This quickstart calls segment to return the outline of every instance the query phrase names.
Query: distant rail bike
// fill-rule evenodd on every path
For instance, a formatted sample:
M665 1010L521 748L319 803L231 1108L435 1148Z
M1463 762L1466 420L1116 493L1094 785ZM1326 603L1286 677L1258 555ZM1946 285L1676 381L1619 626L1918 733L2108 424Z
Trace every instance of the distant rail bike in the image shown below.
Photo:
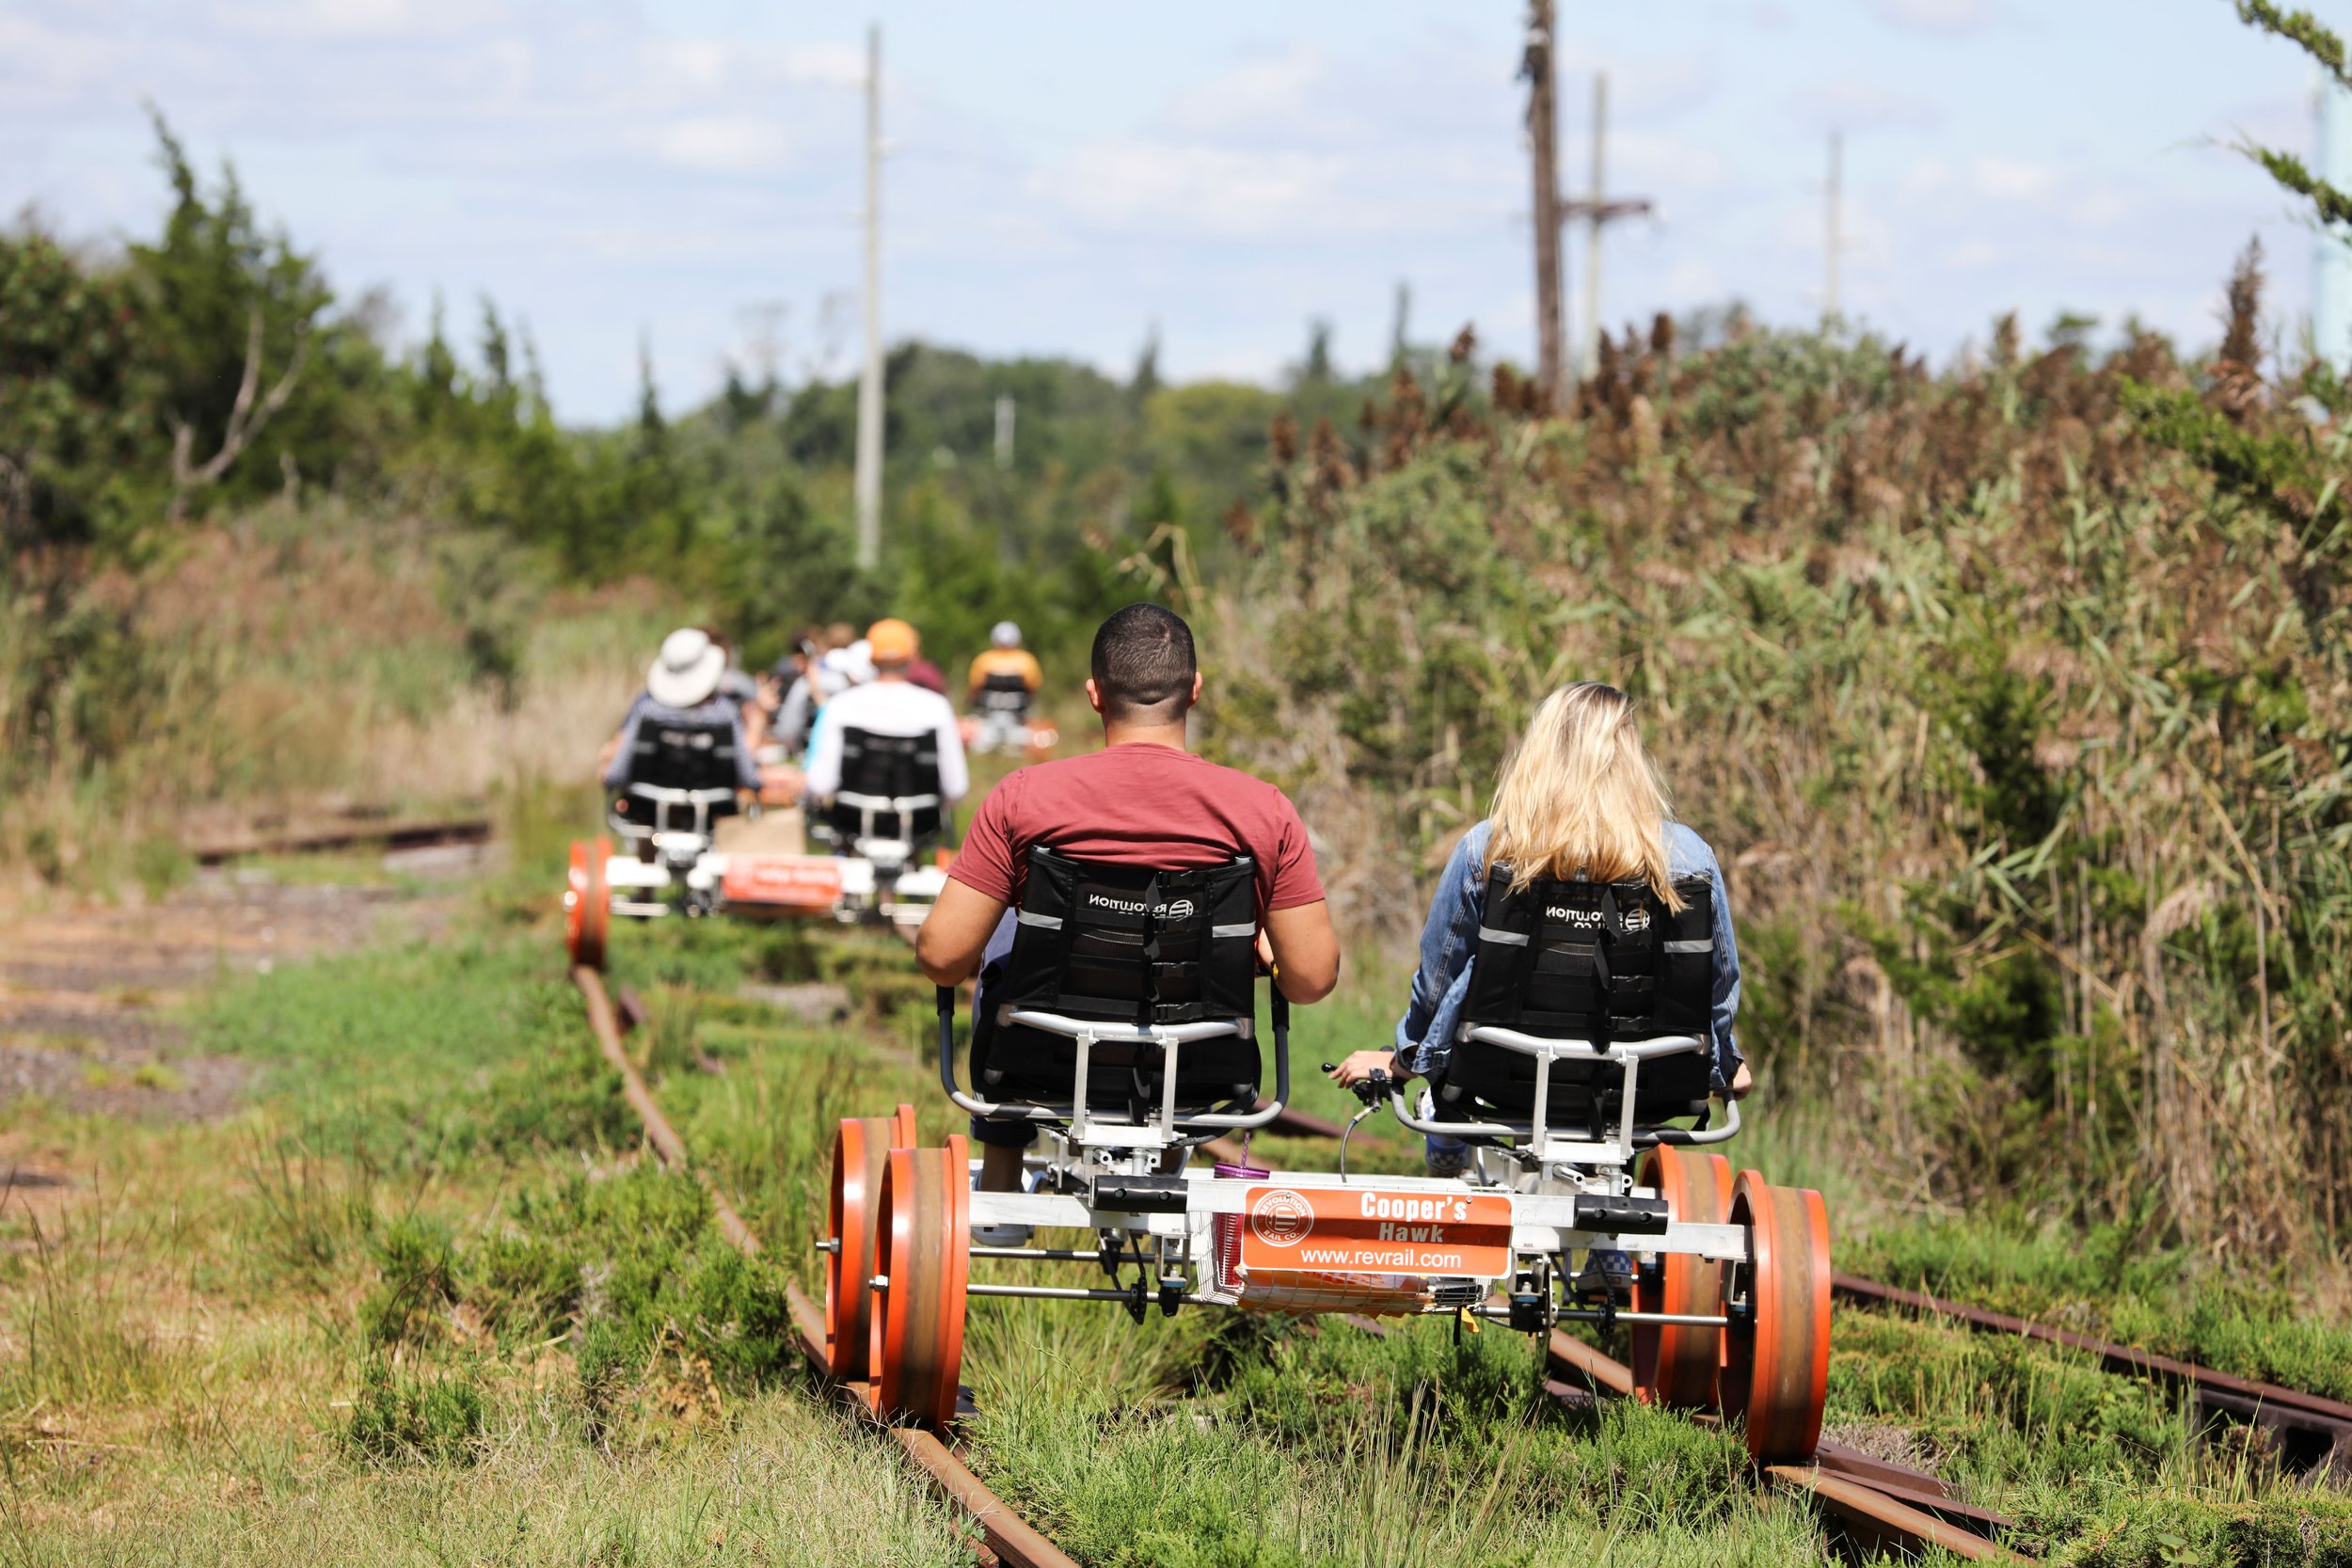
M1827 1213L1819 1193L1772 1185L1708 1149L1739 1131L1737 1104L1709 1128L1708 1052L1698 1032L1626 1037L1611 1025L1582 1034L1467 1022L1428 1114L1380 1077L1357 1086L1369 1115L1382 1100L1404 1126L1466 1140L1478 1153L1468 1178L1356 1178L1337 1173L1192 1164L1202 1143L1273 1122L1290 1095L1287 1004L1276 989L1269 1008L1275 1094L1261 1107L1253 892L1248 861L1202 871L1161 871L1079 862L1036 849L1009 955L983 973L976 999L968 1091L957 1079L956 992L938 991L938 1069L946 1095L977 1118L1034 1126L1045 1138L1018 1192L979 1192L966 1137L919 1148L911 1107L838 1124L825 1252L827 1354L839 1376L870 1380L875 1409L886 1418L942 1428L956 1416L967 1304L974 1297L1090 1300L1168 1315L1193 1305L1284 1313L1468 1314L1538 1335L1565 1321L1629 1327L1638 1396L1663 1405L1740 1418L1751 1454L1765 1464L1814 1453L1826 1394L1831 1279ZM1574 1015L1546 1010L1592 932L1537 925L1515 985L1520 1023ZM974 1283L973 1259L1100 1268L1107 1286ZM1038 1228L1091 1233L1091 1246L1027 1245Z
M926 739L845 731L842 784L809 831L831 853L721 850L716 826L739 809L727 725L670 722L644 725L627 784L607 798L607 836L571 844L564 901L567 950L576 962L601 965L612 915L644 919L728 913L763 918L813 918L912 927L920 924L946 883L938 848L946 823L936 752Z

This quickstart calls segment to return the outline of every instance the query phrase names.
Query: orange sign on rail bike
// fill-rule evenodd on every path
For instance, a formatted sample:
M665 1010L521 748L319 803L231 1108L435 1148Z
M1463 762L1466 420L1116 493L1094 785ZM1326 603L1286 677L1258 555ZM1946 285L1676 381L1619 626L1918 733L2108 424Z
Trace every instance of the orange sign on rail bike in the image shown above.
M730 854L722 884L722 893L728 904L767 906L815 911L830 911L841 895L840 863L831 856Z
M1513 1207L1507 1196L1467 1192L1409 1192L1365 1187L1309 1188L1264 1184L1248 1188L1243 1218L1240 1260L1249 1271L1341 1271L1498 1277L1509 1274Z

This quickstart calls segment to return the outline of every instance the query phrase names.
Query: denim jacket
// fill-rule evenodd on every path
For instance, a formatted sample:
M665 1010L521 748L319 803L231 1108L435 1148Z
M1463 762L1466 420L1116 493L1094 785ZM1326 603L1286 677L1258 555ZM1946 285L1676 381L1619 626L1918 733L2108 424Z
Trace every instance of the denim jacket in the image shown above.
M1421 960L1406 1010L1396 1027L1395 1045L1404 1068L1425 1077L1441 1069L1455 1041L1466 1002L1486 891L1485 862L1493 824L1489 819L1474 826L1458 844L1442 874L1421 940ZM1740 999L1740 969L1726 892L1718 861L1707 843L1686 826L1670 822L1666 831L1670 869L1677 876L1706 875L1713 884L1714 959L1710 1032L1714 1056L1714 1087L1725 1089L1742 1058L1732 1032Z

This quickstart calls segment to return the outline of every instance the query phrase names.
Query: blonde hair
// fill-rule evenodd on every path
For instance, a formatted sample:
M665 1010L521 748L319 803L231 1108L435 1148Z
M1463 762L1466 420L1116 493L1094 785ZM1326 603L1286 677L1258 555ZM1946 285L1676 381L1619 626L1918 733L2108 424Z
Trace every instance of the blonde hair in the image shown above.
M1645 880L1671 911L1683 908L1673 884L1664 832L1673 816L1666 791L1632 721L1631 702L1622 691L1601 683L1587 681L1565 686L1547 696L1502 768L1491 813L1494 826L1486 852L1486 870L1500 864L1509 867L1515 891L1541 878L1599 881Z

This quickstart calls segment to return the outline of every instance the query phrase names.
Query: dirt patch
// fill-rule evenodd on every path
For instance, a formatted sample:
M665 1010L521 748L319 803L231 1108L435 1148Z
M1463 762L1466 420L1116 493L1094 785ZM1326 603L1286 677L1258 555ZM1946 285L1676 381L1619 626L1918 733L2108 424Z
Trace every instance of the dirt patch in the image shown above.
M165 1006L229 974L267 974L280 962L360 948L388 935L434 934L446 925L453 895L391 886L291 883L247 869L205 874L158 906L85 908L0 918L0 1105L28 1096L80 1113L102 1113L143 1119L205 1120L229 1115L252 1071L240 1058L186 1053L183 1031L162 1014Z

